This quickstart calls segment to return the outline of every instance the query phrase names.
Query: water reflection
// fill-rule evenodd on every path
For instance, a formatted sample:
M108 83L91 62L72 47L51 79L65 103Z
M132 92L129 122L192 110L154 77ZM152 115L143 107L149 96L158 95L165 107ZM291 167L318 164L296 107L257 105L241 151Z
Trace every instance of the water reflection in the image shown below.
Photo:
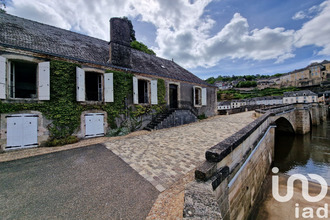
M293 136L282 133L276 133L275 146L275 155L274 166L279 167L280 171L290 175L298 173L305 175L309 173L314 173L322 176L328 183L329 186L330 184L330 119L320 125L312 128L312 132L305 135L297 135Z

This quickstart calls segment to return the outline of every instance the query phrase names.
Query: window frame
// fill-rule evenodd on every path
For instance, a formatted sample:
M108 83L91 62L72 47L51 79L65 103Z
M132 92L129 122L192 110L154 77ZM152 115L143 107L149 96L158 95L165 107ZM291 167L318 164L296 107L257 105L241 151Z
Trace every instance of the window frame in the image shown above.
M114 102L113 76L113 73L109 72L109 73L102 69L93 68L84 66L85 67L76 67L76 101L79 102L91 104L101 104L110 102ZM88 73L97 74L100 78L100 82L96 82L101 85L101 88L98 88L98 94L101 90L101 98L97 98L100 100L87 100L86 81L86 74ZM105 80L109 81L111 82L105 82ZM79 87L83 86L83 88Z
M149 80L143 79L139 79L137 80L138 94L138 103L143 105L152 103L151 102L151 82ZM143 87L143 97L142 99L145 101L141 102L141 96L142 97L140 92L142 89L140 87L143 82L144 89Z
M181 86L180 82L176 82L170 81L168 82L167 83L167 98L168 96L167 101L167 105L170 106L170 85L176 85L177 87L177 105L179 109L181 106L181 89L180 85Z
M198 86L194 86L193 89L194 93L193 91L193 101L194 107L202 107L202 87ZM198 103L196 103L196 91L198 91L199 98L198 99Z
M137 75L136 75L134 76L133 77L133 104L138 105L145 105L143 106L150 105L157 105L158 103L158 89L157 85L158 81L157 79L149 78ZM145 103L140 102L139 97L139 81L146 81L147 87L148 102L143 102Z
M85 101L88 102L103 102L104 100L104 74L94 71L85 71ZM88 99L87 90L87 82L86 78L87 74L95 74L97 79L97 92L98 100L90 100ZM100 87L101 85L101 89Z
M12 54L2 54L0 58L4 58L5 63L4 66L4 75L5 79L4 80L5 84L4 88L5 94L1 99L4 100L17 101L18 103L22 101L46 101L50 100L50 62L46 60L33 57L29 56ZM11 64L14 62L27 63L31 63L36 65L36 90L35 88L36 93L36 97L27 98L23 98L19 97L17 98L11 96L11 81L10 83L11 75Z
M7 62L7 98L10 100L39 100L38 81L39 81L38 72L38 63L31 62L23 60L12 59L8 59ZM27 63L34 64L36 65L35 72L35 93L36 97L25 98L21 97L13 97L13 96L15 93L15 91L11 91L15 88L16 88L15 83L16 85L16 80L12 80L12 76L15 77L16 72L14 66L15 63ZM12 82L14 82L14 85L12 85Z

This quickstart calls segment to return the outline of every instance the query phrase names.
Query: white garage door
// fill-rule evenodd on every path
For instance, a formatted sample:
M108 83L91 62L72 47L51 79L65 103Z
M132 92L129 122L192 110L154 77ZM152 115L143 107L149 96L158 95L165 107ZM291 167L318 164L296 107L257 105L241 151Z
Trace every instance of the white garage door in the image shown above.
M13 114L15 115L11 115L7 116L7 144L6 149L13 149L33 147L38 146L37 136L38 122L38 115L30 114Z
M104 136L104 114L100 113L90 113L85 115L85 128L86 130L85 137L89 137Z

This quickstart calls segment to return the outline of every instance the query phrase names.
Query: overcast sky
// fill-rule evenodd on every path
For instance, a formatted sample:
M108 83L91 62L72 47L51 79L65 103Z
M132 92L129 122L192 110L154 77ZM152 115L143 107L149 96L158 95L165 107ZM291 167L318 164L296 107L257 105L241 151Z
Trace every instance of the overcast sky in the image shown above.
M283 73L307 66L312 62L330 59L330 0L197 0L100 0L96 1L86 0L7 0L7 13L59 27L109 41L109 18L127 16L132 20L138 41L142 41L156 52L159 57L171 59L203 79L213 76L224 75L267 74Z

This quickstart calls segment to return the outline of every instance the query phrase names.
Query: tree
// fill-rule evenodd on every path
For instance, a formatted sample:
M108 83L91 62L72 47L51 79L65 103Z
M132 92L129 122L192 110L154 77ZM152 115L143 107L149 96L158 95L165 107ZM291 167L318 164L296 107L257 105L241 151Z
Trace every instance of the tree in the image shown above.
M0 13L6 13L5 9L6 7L6 1L4 0L0 0Z
M255 81L243 81L237 84L238 89L239 88L244 88L255 87L257 86L257 82Z
M211 77L205 80L205 81L210 84L214 84L216 81L217 80L213 77Z

